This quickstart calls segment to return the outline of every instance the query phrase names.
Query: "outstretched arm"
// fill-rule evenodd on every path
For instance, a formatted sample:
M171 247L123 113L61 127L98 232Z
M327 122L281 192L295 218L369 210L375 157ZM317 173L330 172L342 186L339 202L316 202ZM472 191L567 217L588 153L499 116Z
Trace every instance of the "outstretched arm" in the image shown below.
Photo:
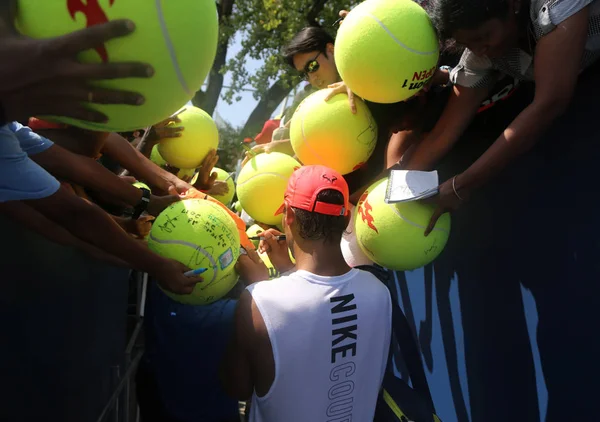
M442 115L430 133L420 142L412 146L404 155L402 161L402 168L412 170L429 170L453 147L474 117L481 103L489 93L489 88L471 88L455 86Z
M456 184L459 189L472 189L482 185L504 168L515 157L531 149L555 119L563 113L571 101L577 81L587 37L589 10L589 6L560 23L552 32L540 39L536 49L534 68L536 90L533 102L525 108L486 152L462 174L457 177Z

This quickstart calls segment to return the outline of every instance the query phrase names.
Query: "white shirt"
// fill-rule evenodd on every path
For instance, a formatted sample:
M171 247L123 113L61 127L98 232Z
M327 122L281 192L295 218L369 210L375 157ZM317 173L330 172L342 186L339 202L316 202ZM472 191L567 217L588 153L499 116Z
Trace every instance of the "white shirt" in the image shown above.
M253 394L250 422L316 422L351 421L364 422L373 420L378 393L382 382L388 357L391 328L391 300L387 288L374 276L367 272L353 269L344 275L336 277L324 277L300 270L284 277L254 284L248 288L264 320L272 347L275 365L275 378L269 391L263 398Z

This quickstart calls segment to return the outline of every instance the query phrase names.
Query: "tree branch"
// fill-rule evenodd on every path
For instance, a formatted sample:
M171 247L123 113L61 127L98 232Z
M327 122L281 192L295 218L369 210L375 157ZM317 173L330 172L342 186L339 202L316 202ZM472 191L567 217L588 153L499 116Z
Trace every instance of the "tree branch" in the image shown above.
M213 65L210 71L206 91L198 90L191 102L196 106L201 108L212 116L218 102L220 94L223 88L224 78L220 71L226 62L230 36L221 36L219 39L219 44ZM235 0L222 0L217 6L219 18L219 26L225 25L232 14Z
M291 91L292 88L285 85L281 79L274 83L262 97L250 115L242 130L242 134L245 136L253 136L260 132L260 130L265 121L269 119L275 109Z
M328 0L315 0L315 1L309 10L306 16L306 20L309 26L321 26L317 21L318 16L324 8L324 7Z

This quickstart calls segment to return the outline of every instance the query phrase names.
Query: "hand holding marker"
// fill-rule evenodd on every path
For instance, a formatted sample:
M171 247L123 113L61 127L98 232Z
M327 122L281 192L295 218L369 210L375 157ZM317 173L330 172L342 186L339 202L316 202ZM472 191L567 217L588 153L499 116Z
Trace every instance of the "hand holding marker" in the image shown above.
M190 277L196 276L202 274L208 270L207 268L200 268L198 269L189 271L183 274L185 275L183 276Z
M263 236L256 236L248 238L251 240L256 241L266 240L267 238ZM273 236L274 239L278 241L281 241L286 240L286 235L276 235L278 236Z

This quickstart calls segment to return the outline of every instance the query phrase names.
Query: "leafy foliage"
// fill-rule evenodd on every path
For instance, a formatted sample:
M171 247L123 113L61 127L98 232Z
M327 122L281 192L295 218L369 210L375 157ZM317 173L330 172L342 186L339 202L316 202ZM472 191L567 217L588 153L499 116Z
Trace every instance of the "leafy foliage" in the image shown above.
M337 20L339 10L350 8L359 2L355 0L347 2L339 0L235 0L232 15L221 22L221 32L229 35L236 34L241 41L241 50L220 69L220 73L229 73L232 79L231 88L227 88L222 97L229 103L235 102L242 87L251 87L255 89L254 97L259 100L276 80L280 80L290 89L300 81L299 75L284 62L281 56L281 49L303 27L311 25L322 26L331 30L334 36L336 29L332 25ZM245 68L248 58L263 61L264 65L251 75Z
M219 156L219 160L217 166L229 172L235 171L238 160L242 155L243 149L241 145L243 138L241 134L241 128L235 127L227 122L223 121L218 124L219 135L220 139L218 152Z

